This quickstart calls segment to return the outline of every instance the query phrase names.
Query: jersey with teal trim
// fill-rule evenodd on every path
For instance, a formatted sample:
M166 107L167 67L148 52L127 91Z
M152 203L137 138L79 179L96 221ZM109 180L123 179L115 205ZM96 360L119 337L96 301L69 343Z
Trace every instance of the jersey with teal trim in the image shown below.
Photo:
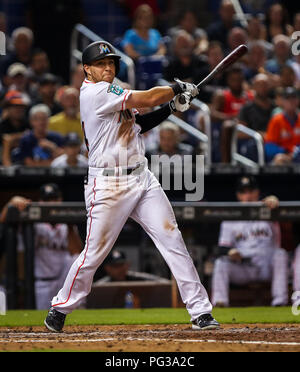
M145 148L142 135L140 134L141 128L135 121L135 115L138 111L134 109L129 110L125 108L126 102L132 91L127 89L123 89L116 84L112 84L103 81L95 83L85 79L80 90L80 109L82 126L84 131L85 139L89 154L89 166L97 168L112 168L122 166L133 166L140 162L145 161Z

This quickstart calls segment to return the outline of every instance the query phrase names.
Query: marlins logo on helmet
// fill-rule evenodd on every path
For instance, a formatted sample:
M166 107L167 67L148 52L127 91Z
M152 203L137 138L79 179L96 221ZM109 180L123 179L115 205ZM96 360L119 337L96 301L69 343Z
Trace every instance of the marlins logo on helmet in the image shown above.
M110 50L108 45L106 44L101 44L99 45L100 53L102 54L106 54L111 52L111 50Z

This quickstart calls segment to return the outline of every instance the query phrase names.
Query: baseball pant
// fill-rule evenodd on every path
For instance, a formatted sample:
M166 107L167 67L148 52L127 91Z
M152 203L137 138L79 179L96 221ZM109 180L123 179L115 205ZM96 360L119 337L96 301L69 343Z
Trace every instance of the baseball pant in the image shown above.
M84 249L69 271L63 287L52 301L52 306L61 312L67 314L76 308L81 299L88 295L91 289L94 273L109 253L128 218L130 217L140 224L151 238L165 260L177 282L181 297L190 315L192 320L205 313L209 313L213 310L206 291L201 283L196 269L184 243L182 236L178 228L171 205L155 176L147 168L139 175L133 175L117 177L108 177L99 175L99 169L89 168L89 181L85 188L85 196L87 211L87 237Z
M222 257L216 260L213 273L212 284L212 301L213 305L221 303L229 307L229 293L230 283L240 285L244 285L256 281L271 281L272 302L272 306L288 304L288 256L285 250L279 248L275 248L272 256L260 266L253 265L246 263L236 263L231 261L229 257Z
M294 258L293 267L293 290L294 292L299 291L300 293L300 244L296 249Z

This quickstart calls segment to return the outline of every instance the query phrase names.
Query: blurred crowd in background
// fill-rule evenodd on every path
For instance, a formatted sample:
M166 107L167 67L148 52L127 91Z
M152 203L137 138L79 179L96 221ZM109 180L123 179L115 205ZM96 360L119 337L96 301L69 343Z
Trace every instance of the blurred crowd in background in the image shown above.
M231 68L217 76L200 90L199 99L210 107L213 162L230 163L230 145L234 126L239 122L260 133L264 140L266 162L279 165L300 161L300 119L299 114L300 56L293 33L300 30L300 13L289 14L284 4L270 1L260 1L260 7L248 7L245 19L238 19L231 0L223 0L218 5L215 20L204 27L199 20L201 16L192 7L184 9L176 20L169 21L169 25L159 29L158 15L162 14L159 1L119 1L128 11L129 28L110 42L134 60L136 69L136 89L149 88L157 84L159 78L171 83L176 76L181 80L198 83L231 51L242 43L249 47L249 53ZM28 1L26 23L6 34L7 54L0 57L0 93L1 111L0 130L1 164L6 167L16 164L30 166L55 166L65 164L71 166L86 166L86 151L83 141L79 111L79 92L84 76L81 64L69 71L69 55L71 26L85 18L77 2L66 2L65 9L72 12L63 32L57 27L51 37L45 38L47 24L37 17L39 9L36 1ZM196 154L200 152L199 142L171 123L167 122L145 136L147 154ZM255 142L242 133L238 140L239 152L253 160L258 160ZM191 110L180 117L198 129L204 130L204 119L200 110ZM65 48L54 49L57 31L60 39L69 33ZM0 30L6 31L9 18L3 11L0 15ZM128 87L126 70L122 67L118 77ZM58 65L66 65L60 70Z

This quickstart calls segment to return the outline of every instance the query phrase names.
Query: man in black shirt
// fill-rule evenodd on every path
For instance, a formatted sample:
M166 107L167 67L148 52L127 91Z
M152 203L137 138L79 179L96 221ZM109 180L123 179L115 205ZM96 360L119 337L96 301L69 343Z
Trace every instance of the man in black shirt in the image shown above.
M263 74L259 74L254 77L253 83L253 88L255 92L255 97L253 101L249 102L243 106L239 114L239 118L240 122L251 129L259 132L263 135L265 134L272 112L274 108L274 105L270 97L270 88L269 79L267 75Z
M173 56L169 60L167 65L164 69L163 74L164 78L168 81L173 81L174 77L176 77L184 81L192 83L196 83L200 81L200 72L203 68L207 66L207 61L202 57L196 56L193 51L194 49L194 38L187 32L181 29L177 34L174 40Z
M254 100L245 104L242 108L239 114L239 122L252 129L260 133L264 138L270 118L275 107L270 96L270 84L268 76L265 74L257 74L253 81L253 88L255 92L255 96ZM249 139L245 134L239 134L239 144L240 150L243 154L255 161L257 160L257 154L256 145L253 139Z

